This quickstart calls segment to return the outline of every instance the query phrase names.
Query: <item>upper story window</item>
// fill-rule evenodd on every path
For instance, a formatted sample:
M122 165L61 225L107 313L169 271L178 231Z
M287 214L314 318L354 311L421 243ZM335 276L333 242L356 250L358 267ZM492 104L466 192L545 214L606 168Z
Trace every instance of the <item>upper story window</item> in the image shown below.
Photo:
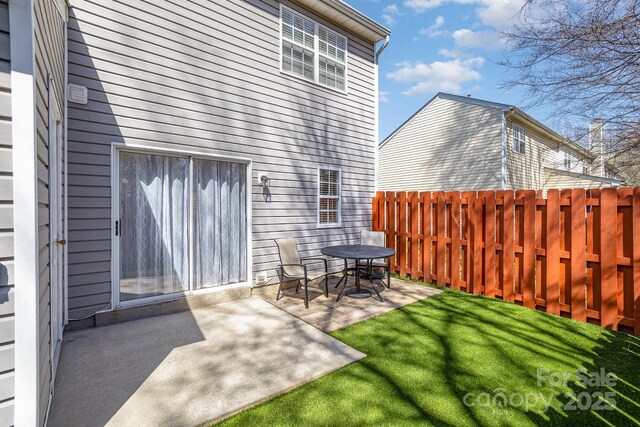
M342 91L346 91L346 61L347 39L340 35L294 11L283 6L281 10L281 71Z
M562 150L564 151L561 151L561 156L562 164L563 168L567 170L571 170L572 166L572 158L571 154L567 151Z
M588 175L589 173L589 167L587 165L583 165L582 169L583 173L583 174Z
M318 169L318 226L340 226L341 222L341 170L322 167Z
M525 137L526 139L525 129L517 125L513 124L512 127L512 149L516 152L521 154L525 154Z

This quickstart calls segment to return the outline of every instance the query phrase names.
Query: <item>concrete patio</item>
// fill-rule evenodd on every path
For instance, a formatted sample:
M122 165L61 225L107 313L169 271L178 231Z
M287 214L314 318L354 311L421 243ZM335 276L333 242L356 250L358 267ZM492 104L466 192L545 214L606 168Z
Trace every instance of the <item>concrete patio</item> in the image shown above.
M337 276L330 276L330 298L325 298L318 284L314 282L309 309L304 308L302 293L288 288L283 298L275 302L275 287L256 289L253 297L222 304L66 334L59 365L55 391L48 426L71 426L97 425L130 426L189 426L215 421L327 374L366 356L328 335L324 331L332 331L436 294L441 291L394 279L390 290L377 285L385 302L373 298L361 299L344 298L335 302Z
M387 289L376 279L375 284L376 288L382 297L383 301L378 300L375 296L363 299L357 299L346 296L336 303L336 298L342 285L335 287L341 277L341 274L334 274L329 276L329 299L323 295L324 281L314 281L309 286L309 308L305 308L302 287L296 294L294 285L283 290L284 296L279 300L275 301L276 291L275 286L260 294L268 302L325 332L331 332L361 321L377 316L411 303L439 294L441 290L394 278L391 278L391 288ZM368 280L362 279L362 288L370 289L371 285ZM347 289L353 286L353 279L350 277Z

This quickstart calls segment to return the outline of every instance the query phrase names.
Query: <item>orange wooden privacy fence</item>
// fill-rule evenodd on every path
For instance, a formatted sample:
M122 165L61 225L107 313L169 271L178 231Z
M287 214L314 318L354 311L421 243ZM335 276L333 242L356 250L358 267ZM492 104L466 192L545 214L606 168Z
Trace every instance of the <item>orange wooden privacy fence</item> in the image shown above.
M549 190L544 198L541 192L528 191L434 192L379 192L373 200L373 230L385 232L387 246L397 251L391 268L401 275L424 280L472 293L494 297L551 313L640 335L640 187L632 188L589 190Z

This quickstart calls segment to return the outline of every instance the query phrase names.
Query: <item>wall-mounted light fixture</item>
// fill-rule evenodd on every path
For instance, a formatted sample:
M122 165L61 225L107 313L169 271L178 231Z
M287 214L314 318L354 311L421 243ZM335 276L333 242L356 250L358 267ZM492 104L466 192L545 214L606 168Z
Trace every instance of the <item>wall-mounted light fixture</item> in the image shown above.
M259 176L258 183L261 187L268 187L269 185L270 179L266 173L261 173L257 176Z

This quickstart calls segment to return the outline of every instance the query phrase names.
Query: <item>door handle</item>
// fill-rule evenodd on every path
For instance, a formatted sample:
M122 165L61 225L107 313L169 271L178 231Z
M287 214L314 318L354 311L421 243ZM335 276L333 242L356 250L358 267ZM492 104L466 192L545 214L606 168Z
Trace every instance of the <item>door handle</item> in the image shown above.
M67 244L67 240L65 239L61 239L63 240L58 240L56 241L56 245L65 245Z

